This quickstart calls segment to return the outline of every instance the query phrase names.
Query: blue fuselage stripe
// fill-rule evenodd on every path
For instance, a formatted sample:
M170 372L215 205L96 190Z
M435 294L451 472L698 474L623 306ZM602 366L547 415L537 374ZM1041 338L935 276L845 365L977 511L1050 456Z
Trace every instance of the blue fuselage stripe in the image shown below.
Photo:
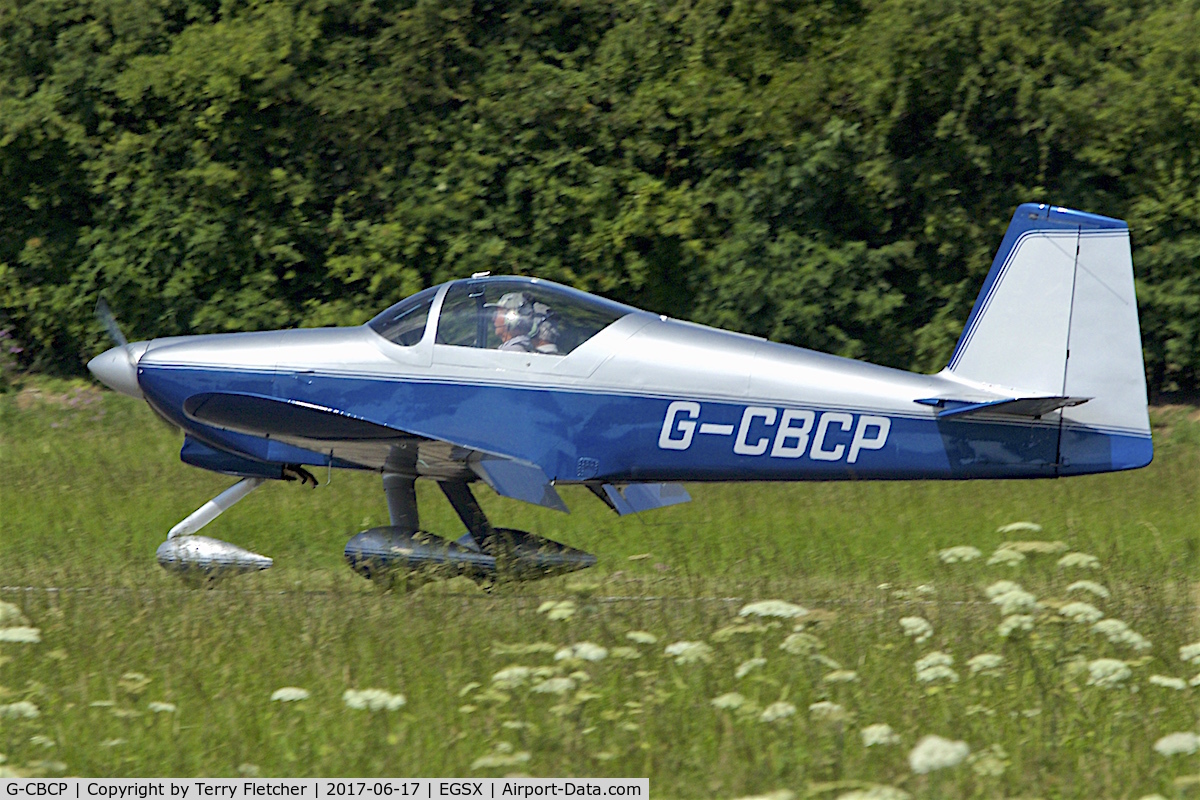
M559 388L387 379L321 374L304 376L181 366L163 368L147 366L138 377L150 402L203 442L262 462L324 464L328 458L269 439L214 430L184 416L182 409L187 397L204 392L242 392L328 407L406 433L534 462L559 483L579 480L660 481L1030 478L1134 468L1149 460L1150 437L1114 435L1075 428L1069 430L1071 463L1057 464L1059 430L1057 424L961 420L863 413L801 406L752 406L750 402L595 393Z

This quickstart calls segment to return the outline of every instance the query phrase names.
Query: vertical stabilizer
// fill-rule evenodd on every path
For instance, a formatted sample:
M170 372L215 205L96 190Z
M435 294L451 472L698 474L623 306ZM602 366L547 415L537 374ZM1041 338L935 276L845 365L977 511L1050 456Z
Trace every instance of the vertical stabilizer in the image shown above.
M1060 469L1061 474L1135 468L1149 463L1152 454L1146 391L1128 228L1124 221L1046 205L1023 204L1016 211L947 369L954 375L1015 396L1042 395L1089 399L1086 403L1061 410Z

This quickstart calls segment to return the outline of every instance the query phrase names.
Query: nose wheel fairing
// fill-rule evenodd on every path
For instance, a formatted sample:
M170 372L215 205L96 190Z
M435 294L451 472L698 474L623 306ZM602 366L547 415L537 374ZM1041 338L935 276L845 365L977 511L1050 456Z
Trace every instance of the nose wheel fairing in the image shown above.
M272 559L225 541L196 534L214 519L262 485L265 479L260 477L249 477L241 480L206 503L171 529L165 542L156 551L157 562L166 570L176 575L190 585L210 586L219 580L229 576L268 569L273 565Z

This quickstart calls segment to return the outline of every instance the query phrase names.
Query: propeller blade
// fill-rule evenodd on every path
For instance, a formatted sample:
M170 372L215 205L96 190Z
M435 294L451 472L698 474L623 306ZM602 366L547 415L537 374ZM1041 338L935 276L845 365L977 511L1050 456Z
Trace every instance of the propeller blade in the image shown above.
M95 314L104 326L112 339L119 346L123 347L127 345L128 341L122 332L112 312L103 296L99 297L95 310Z

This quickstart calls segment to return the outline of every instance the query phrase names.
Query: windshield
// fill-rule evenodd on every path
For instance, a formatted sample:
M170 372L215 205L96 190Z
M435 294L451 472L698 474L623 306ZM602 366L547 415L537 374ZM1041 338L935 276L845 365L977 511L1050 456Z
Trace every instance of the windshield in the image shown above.
M448 290L439 315L436 343L447 345L557 355L566 355L613 322L635 309L554 284L531 280L486 278L458 282Z
M375 332L398 345L411 346L420 342L423 336L429 315L430 308L439 287L431 287L407 298L388 308L367 323Z

